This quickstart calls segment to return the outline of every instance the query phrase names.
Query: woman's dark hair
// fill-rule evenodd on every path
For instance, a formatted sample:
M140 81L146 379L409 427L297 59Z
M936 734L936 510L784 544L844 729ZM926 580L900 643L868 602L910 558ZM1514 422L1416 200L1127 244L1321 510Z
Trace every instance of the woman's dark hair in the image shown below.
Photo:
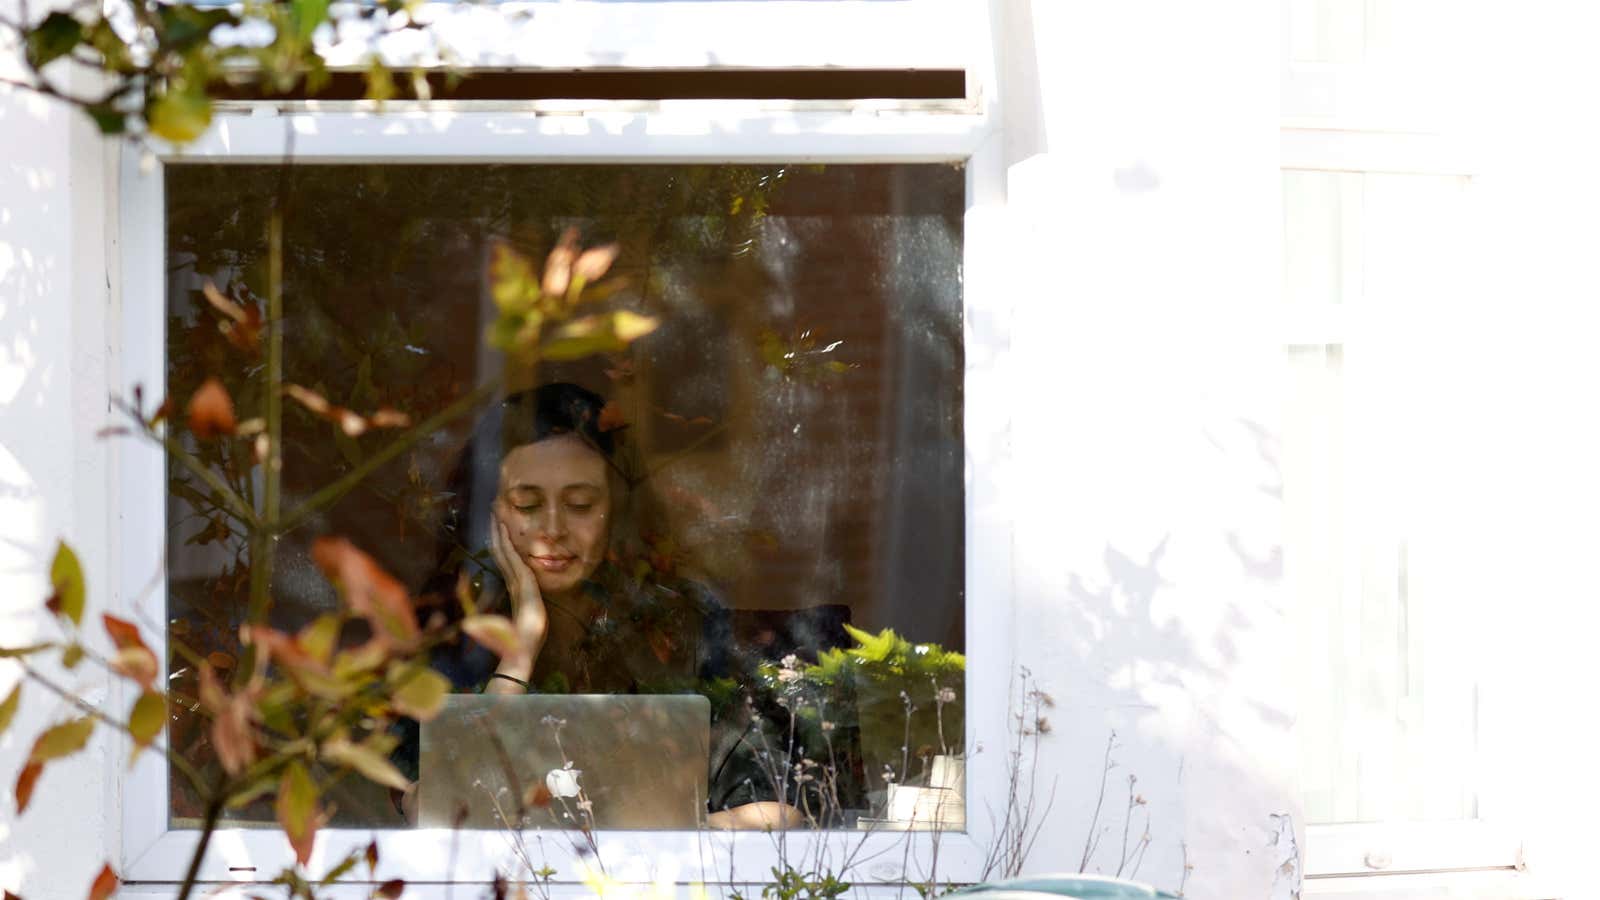
M601 419L607 403L602 396L576 384L557 382L513 394L485 410L478 419L447 482L448 504L441 525L437 571L424 590L448 598L454 595L455 580L465 566L471 576L487 570L488 523L499 488L500 468L505 456L518 447L565 435L574 435L602 456L607 463L611 510L608 519L608 555L595 577L613 591L622 587L616 578L634 567L623 562L641 558L648 552L647 541L661 533L658 507L635 473L640 469L621 438L621 431Z

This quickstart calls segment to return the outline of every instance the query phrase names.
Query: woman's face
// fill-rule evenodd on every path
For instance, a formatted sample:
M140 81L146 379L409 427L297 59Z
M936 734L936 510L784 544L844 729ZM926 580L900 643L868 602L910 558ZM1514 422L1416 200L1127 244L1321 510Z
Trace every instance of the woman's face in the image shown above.
M508 528L514 550L535 575L541 593L547 597L571 591L592 575L606 555L611 500L605 458L574 435L567 434L516 447L502 460L499 489L494 512Z

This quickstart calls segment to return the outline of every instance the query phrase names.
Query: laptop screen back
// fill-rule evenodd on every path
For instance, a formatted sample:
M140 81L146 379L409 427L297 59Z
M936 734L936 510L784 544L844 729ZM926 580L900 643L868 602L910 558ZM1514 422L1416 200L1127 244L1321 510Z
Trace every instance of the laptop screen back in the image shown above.
M698 695L450 695L438 717L421 725L418 824L423 827L480 829L591 826L604 829L696 829L704 823L707 798L710 701Z

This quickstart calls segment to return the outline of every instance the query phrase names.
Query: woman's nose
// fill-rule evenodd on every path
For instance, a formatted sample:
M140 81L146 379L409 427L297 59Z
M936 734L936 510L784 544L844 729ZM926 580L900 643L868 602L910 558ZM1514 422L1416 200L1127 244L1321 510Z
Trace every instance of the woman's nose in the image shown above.
M566 531L564 517L560 510L554 504L545 511L539 523L541 535L550 539L557 539L565 536Z

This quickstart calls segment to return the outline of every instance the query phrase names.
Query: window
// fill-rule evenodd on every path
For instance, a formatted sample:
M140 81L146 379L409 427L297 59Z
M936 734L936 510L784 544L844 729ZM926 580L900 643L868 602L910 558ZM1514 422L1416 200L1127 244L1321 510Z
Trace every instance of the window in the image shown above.
M499 253L539 256L573 229L583 244L616 243L612 304L655 318L660 327L628 349L507 372L506 397L452 421L276 544L270 622L293 633L339 605L311 558L310 540L324 533L348 537L449 620L458 573L475 580L480 608L501 602L487 522L494 508L542 584L551 633L530 679L541 699L494 706L525 785L563 763L537 724L544 713L568 720L561 750L583 772L597 822L664 828L681 818L632 814L641 799L620 787L650 769L614 760L642 738L596 732L595 715L559 695L691 692L712 696L709 783L693 787L711 811L771 798L812 809L831 828L893 817L884 771L910 791L919 771L907 771L901 688L919 699L910 723L912 770L932 764L917 755L960 757L960 702L935 703L939 688L961 693L958 657L925 673L939 684L895 680L885 699L822 690L801 719L794 761L832 759L830 791L797 792L787 769L785 692L761 689L761 669L797 656L790 672L858 643L845 628L896 632L929 660L964 650L960 256L965 177L959 164L713 166L310 166L289 173L273 166L175 165L166 168L168 392L186 398L214 375L245 404L260 395L261 367L223 334L203 288L209 283L249 307L266 294L268 208L280 190L290 204L284 239L284 380L346 410L398 409L421 421L452 405L507 361L482 343L495 318ZM167 527L169 634L228 674L238 656L254 562L244 530L189 469L171 461ZM449 824L446 807L466 802L471 826L495 826L484 783L500 773L456 703L395 752L405 771L420 775L423 824ZM308 405L285 407L282 505L288 510L383 448L388 431L349 434ZM573 429L565 405L589 402L595 417L596 473L568 470L545 431ZM262 489L251 441L201 442L187 444L247 498ZM403 825L382 789L361 781L339 794L335 825ZM494 669L493 654L472 642L448 642L433 657L461 691L479 690ZM175 726L175 742L203 760L210 751L199 716ZM173 822L196 821L200 803L173 777ZM195 668L175 659L174 683L197 695ZM573 824L556 808L528 814L533 825ZM229 819L272 820L264 804L230 812Z
M648 216L617 202L673 178L777 177L803 190L772 193L762 234L786 250L707 240L736 217L731 194L712 188L668 199L681 207L656 221L670 237L698 245L681 255L618 257L616 276L638 280L624 303L675 304L624 388L611 391L644 458L681 456L660 472L662 485L707 502L664 505L686 519L719 503L727 532L696 537L725 548L712 577L697 578L731 614L743 645L777 651L785 640L812 639L792 614L849 583L851 619L994 661L966 679L963 701L1004 703L1004 650L992 621L966 616L961 598L980 588L1003 607L1009 584L967 535L1006 533L1006 512L991 496L1001 420L984 414L999 392L996 334L972 333L972 316L997 301L966 287L993 265L975 215L998 180L979 88L951 100L542 101L439 104L427 111L397 106L380 118L355 104L241 103L181 157L163 152L153 177L141 177L136 153L123 166L124 384L181 383L166 350L196 314L190 306L201 275L247 288L249 241L224 233L252 217L249 193L292 140L296 175L336 192L306 212L338 222L339 189L446 197L457 211L426 224L458 262L404 269L467 303L447 308L372 259L344 270L373 272L383 285L410 284L398 306L435 317L409 341L424 366L449 355L458 371L378 379L383 363L322 374L308 387L339 402L384 404L399 391L427 393L489 375L490 357L473 355L482 330L488 238L506 238L536 259L567 224L586 242L618 237ZM675 4L534 5L547 24L572 17L611 23L560 51L588 66L737 66L754 43L771 50L763 65L843 65L965 67L949 23L916 26L933 37L902 54L834 40L825 60L804 37L865 15L905 23L923 4L807 4L802 24L785 5L730 3L695 11L694 42L656 41L643 19L671 31ZM204 606L195 589L229 557L215 539L187 545L207 527L188 500L168 501L161 455L136 447L123 456L122 602L135 606L174 528L172 568L156 593ZM131 880L176 881L194 841L163 768L143 758L129 775L125 808L125 876ZM774 523L751 496L736 497L718 469L750 464L751 447L768 438L838 453L802 518ZM384 854L412 881L484 880L513 853L499 832L393 828L377 832ZM656 832L600 831L608 859L679 866L685 880L714 877L702 867L736 857L740 870L766 871L776 851L763 834L719 836L675 828ZM494 195L492 179L546 179L559 167L579 167L614 207L542 197L514 230L468 201ZM273 834L243 827L212 844L203 879L250 880L278 870L288 851ZM329 515L364 533L406 536L385 562L415 580L433 564L411 555L430 513L399 526L394 504L357 507L354 494ZM329 864L370 839L389 798L377 797L320 833L316 859ZM943 840L941 872L977 872L986 825L975 819ZM417 479L442 479L466 435L457 430L416 451ZM842 364L799 379L789 393L747 376L809 357ZM559 380L611 388L615 383L599 364L518 375L519 388ZM870 466L926 478L890 478L870 510L858 508L847 490ZM293 546L285 551L283 616L322 589L296 582ZM979 757L964 772L970 792L999 782L999 759ZM869 373L877 387L842 393L827 379ZM901 839L882 830L861 836L866 858ZM582 866L576 856L551 854L561 880L577 880ZM349 443L335 438L334 455L299 465L348 466ZM756 401L774 397L794 416L762 419ZM290 429L324 427L286 400ZM886 809L886 798L866 798L847 826ZM376 310L375 284L339 283ZM753 339L698 344L699 328ZM350 339L375 340L356 320L337 320ZM848 414L829 422L819 400L838 398ZM855 235L848 244L821 240L823 224ZM190 193L208 180L221 199L210 206ZM967 722L965 743L1004 722ZM409 458L389 483L404 490L413 475ZM868 865L862 878L895 878L881 862ZM915 515L915 527L894 526L891 508ZM928 559L929 541L945 542L947 559ZM913 859L928 859L926 839L913 836ZM790 837L800 843L829 840L814 832ZM317 349L310 333L290 353ZM342 178L339 166L359 168L361 179ZM362 178L393 179L380 191Z
M1352 892L1486 890L1501 896L1527 896L1516 824L1498 817L1500 784L1489 752L1500 694L1475 647L1483 646L1489 600L1468 561L1487 551L1464 511L1483 474L1472 469L1477 381L1470 373L1483 365L1482 346L1459 338L1455 323L1485 306L1475 280L1474 161L1451 135L1450 64L1432 30L1471 24L1453 10L1433 4L1304 2L1289 9L1282 142L1287 377L1283 462L1286 521L1285 577L1296 625L1300 794L1307 820L1306 893L1315 896Z

